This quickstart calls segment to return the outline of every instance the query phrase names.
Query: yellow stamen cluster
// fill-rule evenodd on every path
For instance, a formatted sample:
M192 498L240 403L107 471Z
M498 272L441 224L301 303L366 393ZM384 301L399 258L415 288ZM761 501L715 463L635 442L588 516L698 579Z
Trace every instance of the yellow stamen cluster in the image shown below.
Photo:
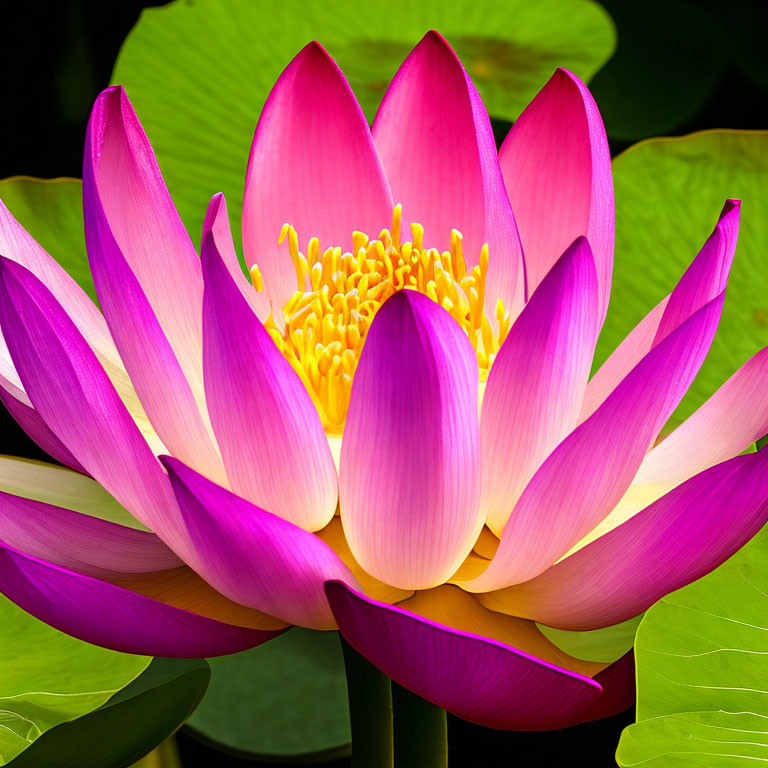
M341 247L329 247L321 254L318 238L310 239L305 254L300 251L297 231L287 223L283 226L278 243L286 242L296 271L297 290L282 309L282 324L271 315L265 326L275 342L301 378L314 401L328 433L340 433L343 429L353 377L368 330L378 309L396 290L418 290L446 309L464 329L476 352L481 379L485 379L495 356L509 329L510 317L500 299L495 304L496 328L492 326L485 314L485 286L488 263L488 246L483 247L477 265L468 270L462 253L462 234L452 230L450 251L441 252L423 246L423 226L411 224L412 240L401 243L401 209L399 205L394 208L392 230L382 230L375 241L362 232L353 232L353 252L342 252ZM250 269L253 283L257 290L264 290L258 266Z

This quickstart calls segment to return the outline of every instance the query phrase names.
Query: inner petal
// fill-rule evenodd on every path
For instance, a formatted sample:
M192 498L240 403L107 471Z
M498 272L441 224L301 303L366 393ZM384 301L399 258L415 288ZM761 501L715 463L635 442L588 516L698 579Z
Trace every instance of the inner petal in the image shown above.
M402 206L394 207L392 229L383 229L375 240L361 232L353 232L353 250L345 252L338 246L329 246L321 253L318 237L310 238L305 251L300 250L298 232L289 223L283 226L278 243L286 245L296 272L296 291L282 309L273 311L265 325L276 344L302 380L314 402L328 434L342 434L353 378L368 330L377 311L387 299L401 289L418 291L444 307L465 331L476 353L481 382L485 380L495 357L509 330L511 317L501 300L486 296L486 280L489 258L488 245L483 246L476 266L468 270L463 253L461 233L455 229L451 231L450 250L441 252L424 244L422 225L411 223L411 240L402 241ZM260 291L264 289L259 267L254 264L250 269L254 286ZM489 322L485 307L493 307L496 323Z

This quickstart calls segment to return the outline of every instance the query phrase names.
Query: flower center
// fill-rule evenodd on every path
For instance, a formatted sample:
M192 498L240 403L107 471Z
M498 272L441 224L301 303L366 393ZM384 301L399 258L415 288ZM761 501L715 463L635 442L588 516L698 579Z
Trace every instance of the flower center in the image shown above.
M271 314L265 326L278 347L300 377L312 398L328 433L339 434L343 429L354 373L371 323L380 306L397 290L415 290L426 295L449 312L465 331L476 353L481 381L485 379L495 356L509 329L510 317L499 298L495 303L496 324L492 325L485 314L488 247L483 245L477 265L468 270L463 256L461 232L452 229L450 250L442 252L423 245L423 226L411 224L412 240L401 242L401 205L394 208L392 230L383 229L373 241L365 233L353 232L353 252L342 252L341 246L329 247L321 254L319 239L310 239L305 253L300 251L297 232L290 224L283 225L278 243L286 241L296 272L297 290L282 309L282 324ZM264 290L258 265L250 268L254 287Z

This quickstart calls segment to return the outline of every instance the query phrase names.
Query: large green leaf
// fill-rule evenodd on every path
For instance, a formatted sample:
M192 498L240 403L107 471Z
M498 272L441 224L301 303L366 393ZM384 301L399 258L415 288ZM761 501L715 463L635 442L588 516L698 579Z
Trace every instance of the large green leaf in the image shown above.
M282 70L305 44L315 38L327 47L347 75L368 117L372 118L389 81L411 48L431 27L440 30L454 46L477 85L492 116L514 120L557 66L564 66L587 80L599 69L614 48L614 32L609 17L598 4L584 0L426 0L416 3L406 0L335 0L331 3L284 0L279 3L262 0L178 0L166 6L145 10L121 49L111 81L125 85L152 142L174 199L194 241L198 240L207 203L217 190L226 193L235 236L238 240L243 187L250 144L263 102Z
M73 721L59 725L46 733L10 763L9 768L69 768L83 764L86 755L88 768L122 768L129 766L152 750L171 735L189 716L201 700L210 678L210 670L205 660L168 659L156 658L137 679L111 697L102 707Z
M82 642L60 632L34 618L0 595L0 765L5 765L53 727L92 712L140 674L150 662L150 658L118 653ZM39 761L36 766L49 765Z
M201 737L232 753L267 760L298 756L305 760L331 759L349 753L350 731L344 665L337 633L294 628L285 634L261 646L235 655L211 659L212 677L210 686L200 706L190 720L190 724Z
M50 180L19 176L0 180L0 198L19 222L78 283L95 301L96 297L86 255L83 230L82 193L81 180L64 178Z
M768 762L768 570L768 529L764 529L751 543L708 576L664 598L648 611L638 630L635 649L638 688L637 723L624 730L616 756L621 766L668 767L732 768Z
M684 418L749 357L768 341L768 131L710 131L673 139L652 139L631 148L614 160L617 221L616 254L611 302L605 327L598 346L597 356L601 361L651 308L670 292L711 231L726 197L743 199L740 234L719 331L704 366L675 416Z

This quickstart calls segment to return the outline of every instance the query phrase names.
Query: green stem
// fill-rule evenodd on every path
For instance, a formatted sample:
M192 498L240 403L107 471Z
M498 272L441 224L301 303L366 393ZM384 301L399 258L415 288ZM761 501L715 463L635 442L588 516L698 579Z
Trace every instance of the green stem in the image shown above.
M392 687L392 701L394 716L394 749L397 768L446 768L448 761L446 711L393 682Z
M393 768L392 694L389 679L348 644L342 637L341 642L343 650L347 681L352 739L352 768Z

